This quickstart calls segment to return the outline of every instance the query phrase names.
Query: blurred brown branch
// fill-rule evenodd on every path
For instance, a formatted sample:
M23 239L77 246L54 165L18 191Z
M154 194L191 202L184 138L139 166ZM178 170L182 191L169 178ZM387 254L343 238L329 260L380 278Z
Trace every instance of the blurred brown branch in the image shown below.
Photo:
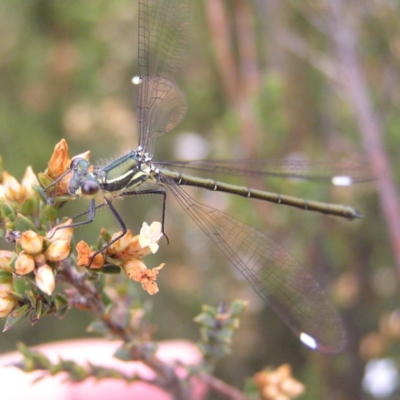
M387 154L384 148L383 140L384 134L381 120L373 107L368 86L357 50L359 46L355 9L352 7L352 13L346 13L342 0L327 0L329 17L323 20L329 23L319 31L328 32L336 50L336 57L328 56L312 48L302 38L283 27L279 29L279 42L295 55L307 61L331 80L340 85L338 93L346 101L350 104L363 141L364 149L377 181L378 192L383 212L390 235L392 247L399 277L400 279L400 206L398 200L398 196ZM308 15L311 23L320 27L315 18Z
M234 28L236 43L231 40L232 34L228 31L230 26L226 3L222 0L207 0L205 4L212 43L219 73L222 79L224 91L231 106L237 113L240 125L239 129L242 137L243 158L255 158L260 143L261 129L252 107L252 99L258 94L261 80L261 73L257 60L256 37L254 17L250 2L243 0L236 0L232 2L234 21ZM237 60L233 59L236 47L238 55Z
M398 201L398 196L388 158L383 143L384 134L381 122L373 107L368 88L357 50L359 44L358 39L357 24L352 20L357 17L345 11L343 0L328 0L329 10L331 17L331 36L336 48L340 69L341 83L351 104L362 139L366 153L376 175L378 191L383 213L390 233L391 243L397 267L398 276L400 280L400 205Z

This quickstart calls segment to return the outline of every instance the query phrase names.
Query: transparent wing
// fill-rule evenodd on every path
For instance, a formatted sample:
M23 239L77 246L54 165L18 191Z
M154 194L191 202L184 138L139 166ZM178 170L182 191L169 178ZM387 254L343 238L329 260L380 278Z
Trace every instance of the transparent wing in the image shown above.
M221 173L238 176L263 176L310 180L320 180L335 183L335 177L337 183L343 182L343 185L372 181L374 177L368 165L360 163L343 163L339 164L309 161L302 159L294 159L272 160L260 159L258 160L201 160L184 162L180 161L162 162L154 162L154 164L160 167L172 167L190 170L217 173Z
M153 144L154 140L170 130L180 122L187 110L185 96L175 84L175 80L179 71L187 42L189 13L188 0L140 0L139 5L139 64L140 80L138 94L138 124L139 144L147 153L153 154Z
M340 317L323 290L319 285L299 264L287 251L269 239L266 235L235 219L213 208L200 203L191 198L183 189L165 176L160 176L162 180L178 202L186 212L227 258L234 267L244 276L254 289L274 310L297 336L305 342L304 338L312 338L311 342L315 344L314 348L327 353L336 353L343 349L346 342L345 332Z

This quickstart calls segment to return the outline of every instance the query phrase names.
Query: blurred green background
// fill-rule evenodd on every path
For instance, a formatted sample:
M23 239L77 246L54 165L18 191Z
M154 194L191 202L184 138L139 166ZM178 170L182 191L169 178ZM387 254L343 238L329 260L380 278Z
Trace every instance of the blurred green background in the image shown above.
M196 198L214 206L263 231L293 254L304 267L324 286L342 315L348 334L348 347L337 356L327 356L307 350L237 274L232 272L225 261L173 201L168 202L166 229L171 244L162 243L154 262L167 262L158 280L160 292L151 298L137 287L138 298L152 302L152 322L157 325L156 339L186 338L196 342L199 330L192 320L205 302L216 306L221 301L242 298L250 302L233 343L233 354L218 365L217 375L235 386L243 387L245 379L264 367L290 362L296 376L306 384L307 392L301 399L374 399L362 386L366 364L375 358L398 363L400 344L399 276L380 199L373 183L342 190L315 183L270 180L257 183L266 189L309 198L353 205L366 216L363 220L350 223L283 207L212 193L189 191ZM334 17L327 1L313 0L301 2L272 0L234 1L192 0L189 45L179 78L179 84L188 97L189 112L180 125L156 143L155 160L180 159L184 156L198 158L282 158L288 156L324 161L338 161L364 157L370 163L371 152L361 130L357 113L340 74L341 61L334 35L341 29L328 29ZM68 141L71 156L91 149L91 161L103 163L127 152L137 146L135 103L131 78L137 74L137 0L92 0L88 1L34 0L25 1L1 0L0 5L0 151L5 169L20 180L28 164L37 172L43 171L56 143L63 137ZM400 1L366 1L343 2L343 24L356 31L356 48L365 79L368 99L380 124L380 132L397 184L400 178L397 168L400 143ZM74 310L62 322L52 317L43 318L34 328L24 323L1 335L0 351L14 350L17 340L30 345L61 339L89 336L84 331L92 316ZM121 200L117 205L132 231L138 232L142 223L160 219L161 205L159 198ZM118 225L106 211L101 211L91 226L75 230L76 237L93 243L101 226L113 231ZM85 201L67 207L65 214L73 214L85 209ZM387 399L399 398L394 386Z

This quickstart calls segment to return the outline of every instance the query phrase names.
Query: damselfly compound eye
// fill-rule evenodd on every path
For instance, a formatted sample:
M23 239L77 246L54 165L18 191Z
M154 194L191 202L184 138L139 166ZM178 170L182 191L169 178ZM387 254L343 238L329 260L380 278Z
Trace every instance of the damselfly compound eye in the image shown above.
M84 181L81 185L81 192L83 196L87 196L92 197L96 195L99 192L100 188L98 182L90 180L86 180L88 181Z

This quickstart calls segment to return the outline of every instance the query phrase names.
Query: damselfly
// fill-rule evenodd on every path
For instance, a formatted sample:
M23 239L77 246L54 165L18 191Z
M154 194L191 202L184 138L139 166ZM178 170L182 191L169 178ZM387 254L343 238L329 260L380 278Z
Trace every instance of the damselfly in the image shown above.
M221 191L336 216L351 220L362 216L352 207L317 202L225 183L210 179L201 178L167 169L171 168L232 174L244 176L259 176L264 175L329 181L334 184L346 185L367 180L366 171L360 167L347 165L343 168L322 164L293 161L279 163L257 160L172 162L153 161L154 141L169 131L181 121L187 110L185 96L175 83L181 64L188 36L188 0L139 0L139 45L138 50L140 77L135 80L138 85L138 125L139 147L106 166L90 168L89 162L82 158L73 159L70 169L72 176L69 185L70 196L90 198L90 206L87 220L73 223L74 226L90 223L94 219L96 208L95 200L100 198L103 205L107 205L121 226L122 234L116 240L126 233L126 226L113 204L114 198L147 193L161 194L164 198L164 208L167 194L171 194L187 213L227 258L230 263L246 278L253 288L278 314L298 337L311 348L333 353L341 350L345 343L345 332L339 315L320 286L298 263L287 251L272 241L264 234L228 215L209 206L200 203L187 194L181 186L194 186L213 191Z

